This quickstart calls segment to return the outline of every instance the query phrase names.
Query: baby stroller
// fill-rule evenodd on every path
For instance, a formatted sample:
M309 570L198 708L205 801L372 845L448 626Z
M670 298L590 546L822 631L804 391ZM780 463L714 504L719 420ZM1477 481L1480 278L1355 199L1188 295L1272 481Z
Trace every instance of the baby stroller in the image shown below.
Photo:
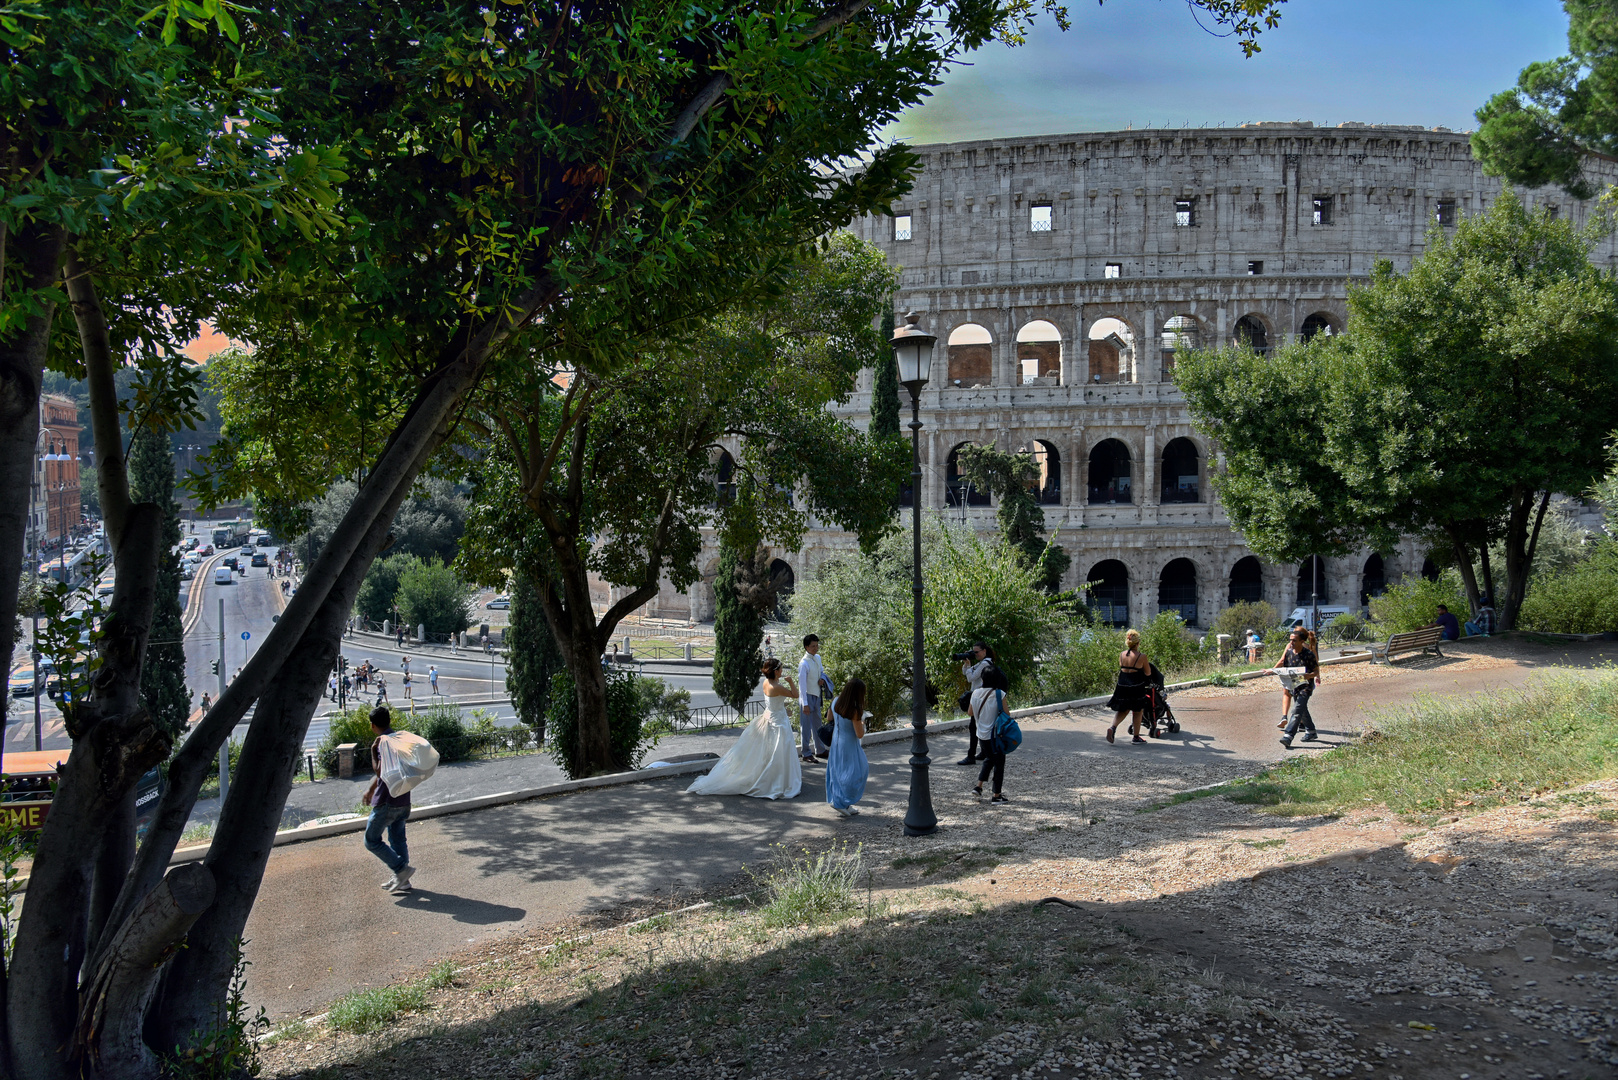
M1163 738L1170 734L1178 733L1181 728L1167 700L1164 677L1155 664L1150 664L1146 690L1147 704L1146 714L1150 724L1150 738Z

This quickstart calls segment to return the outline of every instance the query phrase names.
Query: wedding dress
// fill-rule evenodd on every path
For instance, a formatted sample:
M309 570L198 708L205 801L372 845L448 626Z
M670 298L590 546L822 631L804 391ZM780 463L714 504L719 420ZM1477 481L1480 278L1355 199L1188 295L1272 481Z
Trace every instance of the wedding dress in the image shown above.
M704 775L698 778L687 790L692 793L715 795L731 794L773 799L792 798L800 794L802 773L790 719L784 710L784 697L766 696L766 711L747 726L733 747Z

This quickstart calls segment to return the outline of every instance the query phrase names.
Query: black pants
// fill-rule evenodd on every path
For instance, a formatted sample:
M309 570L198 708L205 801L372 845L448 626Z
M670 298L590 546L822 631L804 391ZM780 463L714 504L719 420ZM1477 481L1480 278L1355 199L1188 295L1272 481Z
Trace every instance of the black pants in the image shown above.
M1307 703L1314 689L1313 681L1299 685L1293 692L1292 707L1285 732L1289 740L1301 727L1312 733L1316 730Z
M992 790L994 794L1001 794L1006 762L1006 755L996 750L992 742L984 742L983 747L983 762L978 779L979 786L992 775Z
M969 717L969 748L967 756L969 760L973 759L977 757L980 743L979 738L976 733L976 722Z

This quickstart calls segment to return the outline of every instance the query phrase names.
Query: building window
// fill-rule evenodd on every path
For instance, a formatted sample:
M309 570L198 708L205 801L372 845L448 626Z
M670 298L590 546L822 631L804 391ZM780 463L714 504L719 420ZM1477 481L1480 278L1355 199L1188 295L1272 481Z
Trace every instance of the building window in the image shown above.
M1104 279L1117 279L1121 277L1122 264L1110 262L1105 264L1104 275Z
M974 285L979 283L980 279L980 271L961 271L960 276L960 283L963 285Z
M1030 227L1032 232L1050 232L1052 228L1052 207L1048 204L1036 205L1031 207Z
M1555 220L1559 218L1559 205L1548 205L1547 210L1548 216L1551 220Z
M893 218L893 241L908 241L912 239L912 216L908 214L895 214Z
M1437 202L1436 219L1437 223L1442 226L1453 226L1456 222L1456 203L1454 199L1441 199Z
M1264 264L1262 260L1249 260L1247 267L1247 272L1249 276L1261 276L1264 272Z
M1330 195L1313 197L1313 205L1312 224L1317 225L1330 225L1334 223L1334 197Z
M1196 197L1177 200L1175 204L1175 227L1194 227L1198 225L1197 206Z

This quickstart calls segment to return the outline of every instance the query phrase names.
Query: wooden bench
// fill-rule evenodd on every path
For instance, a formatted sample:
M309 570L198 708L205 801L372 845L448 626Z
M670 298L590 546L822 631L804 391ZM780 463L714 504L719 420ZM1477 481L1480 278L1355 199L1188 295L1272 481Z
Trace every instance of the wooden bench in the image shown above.
M1436 625L1408 632L1394 634L1383 644L1371 644L1371 659L1374 664L1379 656L1386 662L1390 663L1395 654L1413 652L1424 653L1430 651L1442 657L1440 646L1442 639L1442 628Z

